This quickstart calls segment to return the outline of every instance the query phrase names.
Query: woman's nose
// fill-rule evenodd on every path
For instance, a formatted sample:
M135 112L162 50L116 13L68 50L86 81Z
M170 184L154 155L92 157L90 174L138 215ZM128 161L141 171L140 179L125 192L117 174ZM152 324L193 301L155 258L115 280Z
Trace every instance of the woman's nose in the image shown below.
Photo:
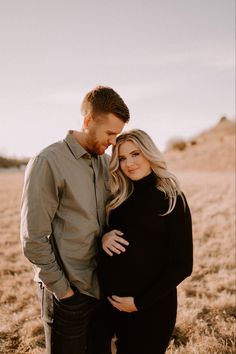
M126 161L127 166L129 166L133 164L134 162L133 158L132 157L128 157Z

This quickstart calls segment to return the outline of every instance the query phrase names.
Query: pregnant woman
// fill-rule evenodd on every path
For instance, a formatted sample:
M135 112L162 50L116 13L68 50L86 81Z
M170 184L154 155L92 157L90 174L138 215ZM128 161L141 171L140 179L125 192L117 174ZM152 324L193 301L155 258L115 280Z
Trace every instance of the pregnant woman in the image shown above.
M108 223L108 232L102 237L103 251L100 261L99 271L101 286L108 299L108 310L117 339L117 354L160 354L165 353L176 321L177 303L177 285L191 274L193 257L192 248L192 228L190 211L186 199L179 186L176 177L167 170L165 162L160 152L150 137L144 131L135 129L120 135L113 149L110 165L112 198L107 207Z

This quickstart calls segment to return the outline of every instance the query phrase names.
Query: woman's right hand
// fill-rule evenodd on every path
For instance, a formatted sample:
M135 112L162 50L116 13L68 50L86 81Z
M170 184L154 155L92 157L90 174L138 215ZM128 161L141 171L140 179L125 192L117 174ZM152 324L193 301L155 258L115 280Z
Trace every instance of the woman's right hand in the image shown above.
M126 248L123 246L128 246L129 244L129 242L122 237L123 235L123 233L121 231L117 230L113 230L103 235L102 240L102 247L105 252L110 256L113 256L113 253L120 254L126 251Z

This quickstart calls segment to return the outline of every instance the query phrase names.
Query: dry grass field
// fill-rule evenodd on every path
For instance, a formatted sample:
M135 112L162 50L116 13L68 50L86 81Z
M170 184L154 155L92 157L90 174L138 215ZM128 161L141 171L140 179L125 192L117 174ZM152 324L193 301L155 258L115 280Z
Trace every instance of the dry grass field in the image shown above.
M166 155L171 169L178 176L189 203L192 212L194 237L194 270L192 276L184 281L179 287L179 301L178 316L175 330L166 354L231 354L235 353L235 260L235 193L234 152L235 136L229 128L229 135L222 127L223 140L219 133L219 126L216 135L210 132L197 140L197 144L182 152L171 152ZM23 257L19 240L19 215L20 199L23 181L23 172L1 170L0 175L0 273L1 277L0 288L0 354L21 354L26 353L39 354L44 352L44 340L39 308L36 293L32 279L32 272L30 263ZM219 153L227 150L227 156Z

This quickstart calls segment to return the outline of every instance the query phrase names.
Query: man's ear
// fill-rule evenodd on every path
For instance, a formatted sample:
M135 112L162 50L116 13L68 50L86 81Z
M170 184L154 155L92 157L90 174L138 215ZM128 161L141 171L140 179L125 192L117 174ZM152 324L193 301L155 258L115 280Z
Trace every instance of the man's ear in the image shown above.
M86 115L84 118L83 124L83 128L86 129L88 129L89 126L92 120L92 119L91 115Z

